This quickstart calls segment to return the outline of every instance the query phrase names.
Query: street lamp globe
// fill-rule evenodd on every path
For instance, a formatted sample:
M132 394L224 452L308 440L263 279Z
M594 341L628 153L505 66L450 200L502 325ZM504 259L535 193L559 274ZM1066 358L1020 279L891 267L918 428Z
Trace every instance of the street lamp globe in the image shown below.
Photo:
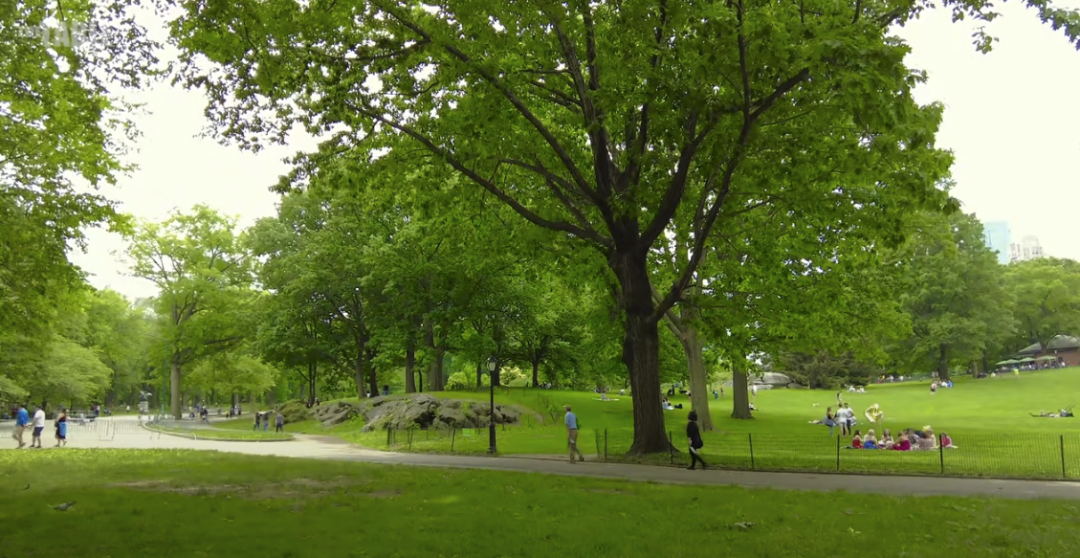
M497 364L497 359L493 356L489 358L487 364L488 371L492 373L495 371Z

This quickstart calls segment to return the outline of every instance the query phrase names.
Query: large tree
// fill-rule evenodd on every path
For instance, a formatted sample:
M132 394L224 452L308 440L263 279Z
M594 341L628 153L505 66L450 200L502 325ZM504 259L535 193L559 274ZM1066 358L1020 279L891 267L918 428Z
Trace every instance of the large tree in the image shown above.
M156 74L156 44L133 18L136 2L125 0L96 0L62 3L41 0L11 0L0 3L0 327L48 336L48 323L54 307L66 289L81 287L82 277L66 258L67 248L81 246L84 226L121 225L111 202L93 192L99 185L112 182L126 169L121 161L128 140L135 136L127 107L117 93L123 89L140 87ZM74 45L66 32L80 25L95 32L80 45ZM43 40L47 28L52 40ZM1 340L0 351L9 349ZM78 177L83 187L72 183Z
M912 336L895 346L895 358L902 368L917 374L936 369L941 379L947 380L953 365L969 363L981 359L997 330L1012 328L1012 316L1004 295L1002 280L1002 268L993 253L984 243L982 226L974 216L958 212L950 216L929 213L921 216L916 232L899 252L897 262L904 269L905 287L900 299L912 321Z
M191 364L203 357L231 348L243 339L249 318L245 316L250 307L253 276L250 261L239 237L235 218L222 215L213 209L200 205L188 213L175 212L162 223L144 222L130 234L128 251L133 275L151 281L160 289L155 308L165 326L162 333L167 341L171 388L171 415L181 419L182 371L185 365Z
M1026 344L1038 343L1045 348L1056 335L1080 335L1080 263L1072 260L1045 258L1010 264L1005 271L1004 278L1006 291L1012 296L1013 314L1017 321L1017 329ZM1014 349L1022 348L1016 345Z
M743 212L766 210L775 199L771 179L795 176L808 192L823 188L820 178L842 173L854 182L879 186L894 218L932 196L950 158L932 146L941 111L916 105L909 92L922 77L903 66L907 46L887 30L915 16L926 4L824 0L779 5L739 0L719 4L663 0L588 3L547 0L497 3L457 0L428 5L412 0L306 2L188 2L172 30L184 56L186 84L207 89L211 102L207 112L220 136L252 148L282 137L299 122L311 130L337 130L321 148L321 155L383 161L397 157L436 162L455 172L462 187L481 188L536 225L560 232L595 250L617 282L617 303L624 331L623 357L634 393L634 453L667 450L659 387L659 320L687 293L715 227ZM694 226L689 256L655 302L648 258L681 212ZM794 153L827 137L832 151L817 159L795 161ZM982 2L946 2L960 13L978 15L987 9ZM834 201L819 199L799 210L810 218ZM314 156L294 178L318 172L321 156ZM1063 19L1074 14L1048 10L1043 19ZM856 203L859 194L840 191Z

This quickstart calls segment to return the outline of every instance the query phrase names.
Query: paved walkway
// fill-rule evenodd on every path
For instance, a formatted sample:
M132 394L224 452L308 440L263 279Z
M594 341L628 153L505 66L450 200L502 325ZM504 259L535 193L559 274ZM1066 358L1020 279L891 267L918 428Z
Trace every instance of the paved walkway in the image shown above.
M298 435L296 440L287 442L229 442L191 439L154 433L140 429L130 420L118 417L113 436L72 436L68 448L176 449L211 450L256 455L349 461L397 465L478 469L682 484L721 485L792 490L837 491L899 495L941 496L989 496L1017 499L1051 498L1080 500L1080 483L949 478L791 473L707 470L691 471L677 468L593 462L571 464L566 461L540 456L496 457L384 452L356 447L334 438ZM9 448L13 442L5 431L0 447Z

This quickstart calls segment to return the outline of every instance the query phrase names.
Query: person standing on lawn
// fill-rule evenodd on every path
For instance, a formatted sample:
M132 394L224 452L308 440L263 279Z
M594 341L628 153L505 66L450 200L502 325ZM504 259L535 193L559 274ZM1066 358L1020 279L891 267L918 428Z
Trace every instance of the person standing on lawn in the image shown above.
M276 427L275 432L283 432L284 416L279 409L276 414Z
M572 464L575 460L575 455L577 455L579 461L584 461L584 457L578 448L577 444L579 428L578 421L575 413L572 412L570 405L565 405L564 408L566 412L564 420L568 433L568 437L570 460Z
M708 468L706 462L702 459L698 453L703 446L703 442L697 422L698 416L696 411L691 411L688 416L687 434L689 447L689 452L692 460L688 470L694 470L697 462L700 462L702 469Z
M18 443L18 448L21 449L26 445L24 441L24 433L30 422L30 417L24 405L20 404L16 413L16 421L12 436Z

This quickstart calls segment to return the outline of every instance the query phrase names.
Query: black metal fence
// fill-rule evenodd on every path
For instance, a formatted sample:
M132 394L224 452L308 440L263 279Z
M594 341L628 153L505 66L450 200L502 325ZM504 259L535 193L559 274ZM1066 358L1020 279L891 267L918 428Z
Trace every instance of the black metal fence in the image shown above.
M775 471L827 472L869 474L961 476L1001 478L1079 480L1080 476L1080 434L965 435L961 440L953 440L954 448L941 447L940 436L933 450L850 449L847 438L740 433L711 433L705 437L705 446L698 453L711 466L723 469ZM685 466L689 464L687 442L682 433L668 432L670 447L668 453L641 458L628 455L634 434L627 430L595 430L597 458L603 461Z

